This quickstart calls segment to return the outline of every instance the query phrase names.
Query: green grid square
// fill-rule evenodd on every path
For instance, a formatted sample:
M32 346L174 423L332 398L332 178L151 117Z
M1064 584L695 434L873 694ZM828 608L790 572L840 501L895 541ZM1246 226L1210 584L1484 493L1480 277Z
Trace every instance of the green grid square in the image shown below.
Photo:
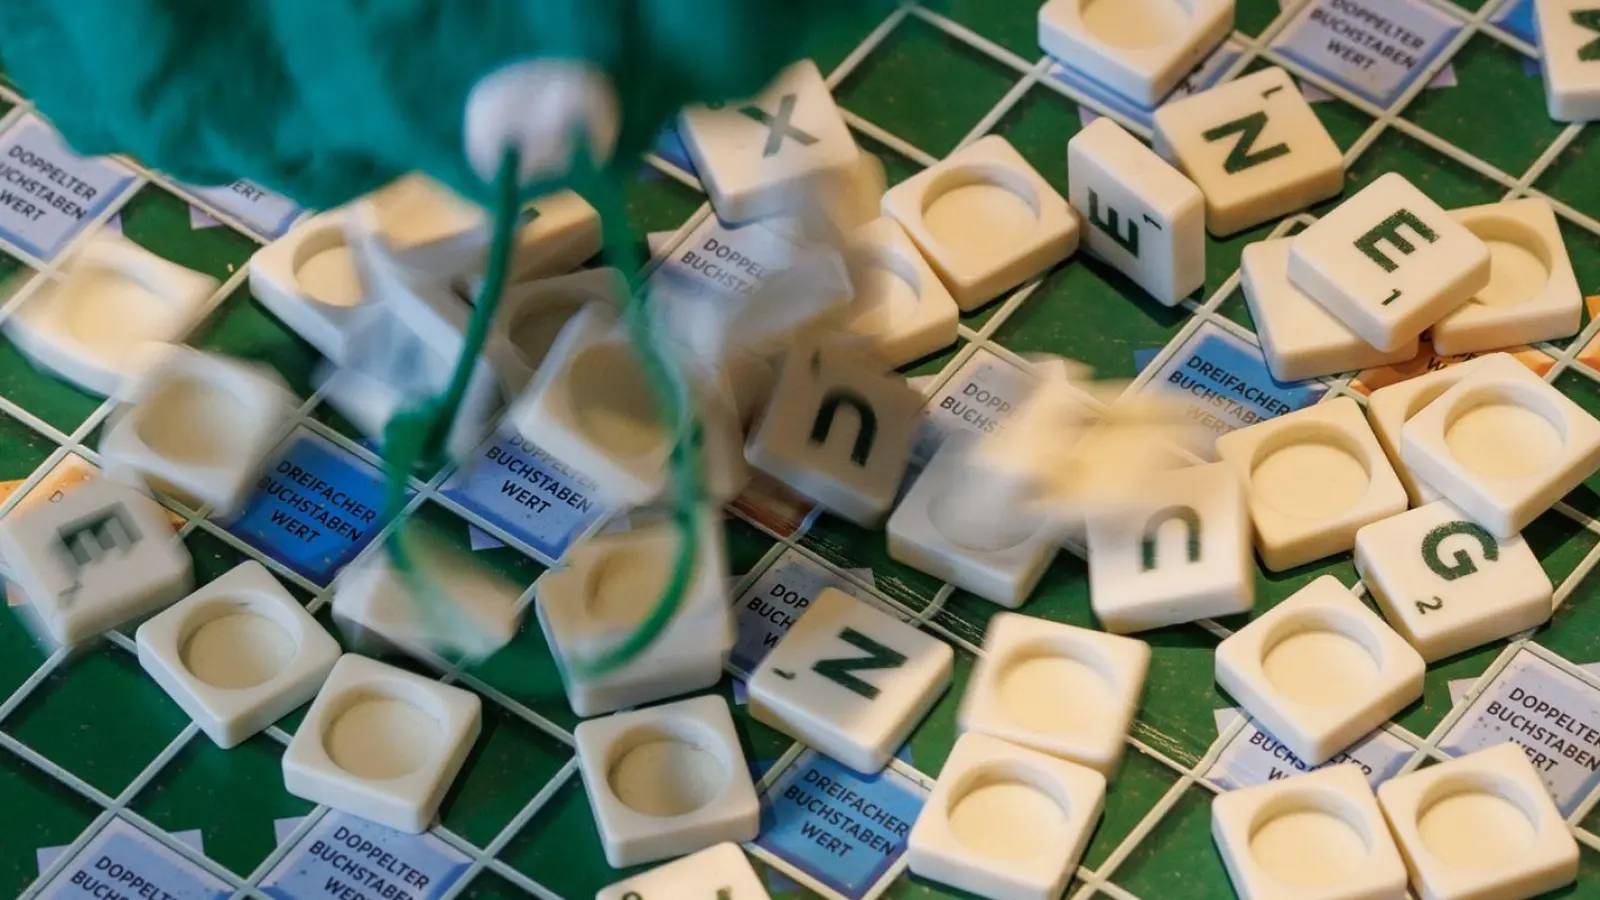
M624 189L624 202L628 220L634 229L641 260L649 257L643 243L647 233L663 231L676 231L706 200L700 193L647 165L641 165Z
M1179 774L1165 763L1134 748L1129 748L1108 784L1103 814L1081 861L1081 865L1092 870L1097 870L1179 779Z
M1196 786L1189 788L1114 872L1111 881L1140 897L1153 898L1183 898L1187 900L1231 900L1234 896L1226 871L1212 843L1210 806L1213 795L1206 789Z
M13 417L0 413L0 487L7 482L25 480L44 463L57 446L53 440L39 433ZM6 498L4 494L0 494L0 503Z
M989 56L916 17L906 17L834 91L837 103L934 157L944 157L997 103L1021 76ZM905 92L906 84L938 85L937 89Z
M1214 654L1218 639L1200 626L1189 624L1142 632L1138 637L1150 646L1151 654L1142 702L1132 730L1133 735L1148 746L1183 765L1194 766L1218 738L1213 710L1234 704L1226 699L1214 683Z
M606 885L646 870L649 865L614 871L606 862L598 830L580 777L573 773L507 845L501 855L505 862L558 895L566 898L591 897Z
M729 565L730 576L737 578L752 572L771 549L778 543L775 539L736 516L726 514L723 519L724 538Z
M1565 247L1577 278L1580 294L1586 297L1600 295L1600 236L1559 216L1558 221ZM1587 303L1583 303L1580 331L1590 323L1591 317ZM1571 339L1559 339L1553 342L1560 347L1569 346L1576 340L1576 336Z
M1041 54L1038 37L1038 24L1039 0L948 0L941 6L936 6L935 10L986 38L1028 60L1037 59Z
M829 74L853 52L879 23L878 19L860 15L848 15L826 22L811 35L798 57L811 59L825 77ZM878 4L878 9L887 9L883 4Z
M527 893L504 878L493 872L485 870L479 873L458 896L467 900L525 900Z
M990 133L998 135L1010 142L1031 166L1059 193L1065 196L1067 189L1067 142L1083 128L1078 104L1041 82L1033 85L993 126Z
M189 337L188 343L200 349L268 366L281 376L298 398L309 397L314 391L310 375L322 358L316 350L265 309L245 285L241 285L217 307L204 323Z
M221 750L204 735L195 736L136 798L132 808L168 832L200 829L208 856L240 876L248 877L277 846L274 820L308 815L315 805L289 794L283 786L282 762L283 746L265 735L256 736L230 750Z
M530 608L512 641L487 659L470 663L464 669L465 673L570 733L581 720L568 706L558 667L538 623L534 610Z
M71 434L102 404L102 400L38 368L8 339L0 339L0 395L65 433Z
M25 624L20 610L8 610L0 614L0 702L11 696L38 668L49 656L49 648L35 636ZM0 592L8 585L0 580Z
M216 535L196 527L183 537L183 541L192 561L193 581L196 588L204 586L249 559L250 557ZM299 589L285 583L287 589L299 594Z
M1235 26L1237 30L1253 37L1258 36L1280 15L1282 4L1277 0L1240 0L1236 3Z
M259 245L254 241L226 226L197 229L190 225L190 206L187 201L155 185L148 185L126 202L119 212L123 235L153 253L179 265L225 280L243 267Z
M1133 356L1141 349L1164 347L1178 334L1190 313L1184 307L1166 308L1150 298L1135 284L1108 265L1081 255L1048 275L1043 282L994 332L994 341L1019 354L1038 352L1058 354L1093 366L1097 378L1130 378L1137 374Z
M0 727L44 756L110 796L117 796L189 723L189 719L152 680L145 676L133 654L103 644L53 672Z
M870 568L873 572L873 582L876 589L913 612L919 612L931 602L942 584L939 580L889 557L885 538L881 529L866 529L827 513L820 514L799 540L800 545L812 551L835 568Z
M1393 172L1403 176L1436 203L1447 209L1496 202L1505 194L1505 188L1395 129L1389 128L1348 168L1344 197L1350 197L1381 175ZM1340 202L1342 198L1323 202L1316 209L1324 211Z
M1566 126L1552 121L1546 111L1543 79L1524 70L1526 56L1490 37L1478 35L1461 48L1450 61L1460 84L1452 89L1424 91L1404 110L1403 117L1512 176L1521 177Z
M1600 129L1589 127L1580 131L1572 143L1559 154L1554 162L1535 182L1535 187L1554 198L1563 201L1578 211L1594 218L1600 218L1600 180L1594 177L1600 162Z
M37 848L68 845L86 830L100 811L96 806L50 776L8 752L0 751L0 796L5 802L8 839L0 842L0 896L19 896L39 875Z
M573 751L564 743L492 702L484 703L481 732L441 808L440 820L448 828L480 848L486 847L525 805L548 783L573 756Z
M1600 580L1591 575L1576 585L1555 610L1550 620L1535 633L1534 640L1543 647L1572 662L1582 664L1600 660Z
M1542 515L1522 530L1521 534L1540 562L1553 585L1558 589L1584 559L1600 542L1600 536L1568 516L1555 510Z
M1096 628L1089 605L1089 589L1086 563L1077 556L1062 550L1046 569L1038 584L1025 603L1017 612L1032 617L1083 628ZM992 618L1009 610L964 590L957 590L949 596L934 617L935 623L960 639L977 646L983 645Z

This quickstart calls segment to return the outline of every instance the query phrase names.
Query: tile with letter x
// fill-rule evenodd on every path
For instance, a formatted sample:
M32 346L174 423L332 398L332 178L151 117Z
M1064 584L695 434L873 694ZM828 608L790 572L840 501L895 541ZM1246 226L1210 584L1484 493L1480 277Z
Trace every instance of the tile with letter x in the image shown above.
M823 590L748 681L751 713L756 719L788 733L856 771L869 774L879 771L942 694L952 678L953 652L950 646L837 589Z

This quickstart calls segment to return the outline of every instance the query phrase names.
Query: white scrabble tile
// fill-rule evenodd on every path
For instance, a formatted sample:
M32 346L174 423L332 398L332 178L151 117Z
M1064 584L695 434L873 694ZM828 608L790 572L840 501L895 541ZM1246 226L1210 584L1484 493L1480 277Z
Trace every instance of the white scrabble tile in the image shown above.
M1344 179L1343 155L1290 76L1274 66L1158 107L1154 114L1154 149L1192 179L1205 196L1207 227L1212 234L1226 236L1303 209L1341 192Z
M907 385L903 377L883 370L880 364L835 347L801 342L791 347L768 405L745 447L745 456L749 464L840 516L865 526L881 523L891 506L909 461L922 403L921 396Z
M1150 657L1150 647L1142 641L1011 613L1000 613L991 619L984 639L983 654L972 673L958 713L962 731L983 733L1097 770L1109 778L1117 769L1134 716L1139 706Z
M340 646L259 562L246 561L142 624L135 634L140 665L219 748L235 747L313 698L340 656Z
M1084 850L1103 809L1106 780L1096 771L982 734L962 734L956 742L909 835L907 855L910 870L918 876L996 900L1053 900L1060 897Z
M298 402L273 368L177 345L167 345L127 394L129 401L112 415L100 441L103 471L111 478L146 485L197 509L208 504L218 517L232 516L255 489L258 478L277 444L276 438L293 414Z
M591 303L569 319L553 342L538 372L509 410L506 421L525 439L540 447L573 470L597 483L606 495L631 505L646 504L660 495L668 482L667 464L672 448L672 435L660 420L656 393L611 308ZM707 470L704 482L712 495L721 498L736 494L746 475L738 447L741 438L734 413L722 397L694 382L688 385L701 422L704 458L718 462ZM690 370L686 375L692 381L702 374Z
M369 294L363 287L347 235L353 214L347 206L315 215L292 228L289 232L256 252L249 262L249 292L278 319L334 363L344 363L351 332L365 316Z
M671 900L675 898L706 898L710 900L771 900L770 896L742 849L735 843L721 843L605 887L597 893L595 900Z
M1294 381L1404 362L1415 357L1420 349L1416 337L1392 351L1376 350L1329 312L1289 282L1288 267L1291 239L1281 238L1248 244L1242 252L1241 285L1273 377L1283 381Z
M846 258L855 295L840 340L871 354L891 367L900 367L956 343L959 311L953 298L899 224L891 218L881 217L853 232Z
M479 660L508 644L517 635L522 613L516 605L523 588L473 558L469 550L453 546L421 529L407 529L404 535L406 552L418 570L426 574L438 596L417 596L405 576L395 569L387 549L367 554L339 572L330 608L336 625L355 649L379 655L395 650L425 659L439 655ZM436 608L446 602L449 609Z
M481 729L481 701L477 695L353 653L340 656L283 754L284 787L290 794L408 833L421 833L431 825L443 798L474 744Z
M137 490L105 478L96 478L64 494L59 500L11 513L0 520L0 559L29 602L21 609L58 644L71 646L163 608L187 594L191 586L191 560L183 542L175 536L164 509Z
M1215 656L1216 680L1257 721L1308 765L1317 766L1375 729L1421 695L1425 665L1419 654L1330 574L1319 577L1218 645Z
M1431 371L1378 389L1368 397L1367 415L1375 434L1407 491L1412 506L1420 506L1441 498L1439 493L1416 477L1401 458L1401 435L1404 424L1448 389L1468 376L1484 370L1503 371L1527 370L1513 357L1502 352L1475 358Z
M1205 209L1203 193L1183 175L1111 119L1101 117L1067 141L1069 197L1072 206L1084 220L1086 248L1133 280L1159 303L1173 307L1201 287L1205 276Z
M532 380L566 323L586 304L596 303L620 313L627 289L626 281L616 269L600 268L506 285L492 328L512 351L500 374L513 395Z
M861 150L847 177L817 180L812 191L796 195L793 199L797 206L780 216L763 220L762 225L798 243L820 243L838 246L852 233L880 216L882 198L888 187L886 170L882 161L873 153Z
M1233 30L1235 0L1194 0L1184 3L1140 3L1136 6L1078 0L1049 0L1040 9L1038 17L1040 49L1064 61L1142 107L1154 107Z
M396 414L437 398L447 389L457 358L453 353L443 352L431 341L385 307L375 304L350 333L343 367L325 363L313 371L313 382L324 402L369 437L382 440L388 422ZM500 383L487 359L475 362L466 391L447 429L445 448L452 460L463 461L478 446L505 403Z
M573 671L593 663L625 641L654 608L676 562L680 539L675 526L668 520L623 532L601 535L577 544L570 552L564 566L547 571L535 585L538 619L553 656L558 660L569 704L579 716L591 716L652 702L712 686L718 682L734 637L734 624L728 604L724 534L719 516L707 511L699 518L698 553L689 585L671 622L649 647L623 667L600 676L586 677Z
M491 238L491 222L482 207L462 198L443 185L423 175L407 175L366 196L356 203L356 214L373 218L382 245L408 268L436 276L441 282L457 279L469 284L473 298L481 289L481 273ZM566 273L599 252L601 239L598 212L578 195L568 190L536 198L524 213L525 221L516 231L507 278L513 283Z
M742 842L756 838L759 826L759 804L746 761L725 700L717 696L704 696L584 721L573 732L580 771L608 864L620 868L689 853L723 842Z
M1113 633L1127 633L1249 611L1254 601L1255 569L1252 557L1251 526L1243 485L1237 473L1224 462L1160 473L1151 479L1148 488L1123 509L1087 518L1088 567L1091 605L1101 627Z
M1007 608L1018 608L1028 598L1059 549L1059 531L1042 515L1006 501L1007 494L982 467L972 463L960 441L947 441L897 504L886 525L889 557Z
M748 681L750 712L755 718L790 735L855 770L867 774L879 772L948 686L953 671L953 652L947 644L839 590L827 588L817 595Z
M1519 745L1509 742L1395 778L1378 787L1378 799L1407 867L1411 885L1423 900L1508 900L1533 897L1572 883L1577 878L1580 849L1538 775Z
M1600 119L1600 44L1600 21L1592 3L1587 0L1535 0L1534 6L1542 54L1542 68L1547 92L1548 110L1551 118L1565 122L1580 122Z
M1554 587L1533 552L1521 537L1496 538L1447 502L1438 501L1362 528L1356 537L1355 566L1391 625L1430 662L1533 627L1550 619Z
M1079 226L1066 201L1002 136L988 135L955 152L933 166L890 188L883 198L882 212L898 221L921 250L962 310L973 310L1039 274L1074 253L1079 243Z
M1212 801L1212 832L1233 886L1241 900L1399 900L1404 894L1408 875L1374 795L1359 765L1344 764L1221 794Z
M1257 549L1266 568L1281 571L1351 549L1359 527L1406 510L1406 493L1355 400L1340 397L1223 435L1215 443L1219 458L1233 467L1245 485Z
M1380 176L1292 240L1288 270L1290 281L1378 350L1395 350L1459 307L1490 283L1490 257L1487 245L1397 172Z
M815 63L807 58L788 66L755 99L730 102L715 109L697 106L682 111L679 132L720 219L736 224L790 212L797 195L818 182L847 183L854 177L860 153Z
M166 261L134 243L111 234L93 236L66 264L57 280L39 280L36 288L4 322L3 332L31 363L95 395L114 395L137 370L137 358L146 344L178 342L196 322L219 283L213 278Z
M1498 537L1512 537L1600 467L1600 422L1555 388L1521 366L1500 365L1491 372L1487 367L1460 380L1404 424L1401 434L1401 457L1414 474Z
M1490 281L1465 304L1430 327L1429 334L1436 353L1454 355L1517 346L1572 336L1579 331L1583 299L1552 206L1544 198L1527 198L1454 210L1451 215L1486 244L1490 252Z

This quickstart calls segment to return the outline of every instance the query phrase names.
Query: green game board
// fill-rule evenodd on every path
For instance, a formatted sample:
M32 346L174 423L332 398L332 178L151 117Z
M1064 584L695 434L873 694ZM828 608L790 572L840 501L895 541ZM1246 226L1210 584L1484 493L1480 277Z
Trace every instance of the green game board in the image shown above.
M66 859L118 822L204 869L238 896L267 897L264 880L325 812L284 793L279 760L301 713L231 752L217 750L139 668L128 633L69 659L38 650L13 615L0 617L0 896L37 894L43 887L36 848L67 845ZM1488 20L1503 0L1441 0L1433 6L1464 26L1428 68L1453 65L1458 87L1424 92L1421 76L1386 109L1352 95L1267 46L1306 0L1240 0L1230 76L1278 63L1339 96L1314 107L1346 154L1349 193L1386 171L1401 171L1447 208L1537 193L1557 201L1567 243L1585 293L1600 294L1600 129L1559 126L1545 118L1542 83L1524 70L1534 48ZM895 182L987 131L1005 135L1059 190L1065 187L1065 143L1080 127L1081 94L1053 80L1035 44L1038 0L951 0L939 14L908 8L869 30L834 36L813 51L865 148L881 156ZM485 699L483 733L444 806L436 840L459 854L465 870L448 895L585 898L622 875L606 866L573 758L570 714L544 641L531 615L512 646L481 665L436 669L400 658L391 661L479 692ZM1127 752L1069 896L1164 899L1232 896L1210 836L1208 769L1243 723L1218 728L1214 711L1234 705L1213 683L1212 650L1241 620L1162 629L1143 635L1154 651L1146 694ZM959 345L909 368L931 395L978 352L1014 365L1024 353L1056 353L1091 363L1102 377L1133 378L1139 351L1160 351L1148 373L1205 327L1254 341L1235 272L1243 245L1294 227L1285 221L1209 245L1205 289L1178 309L1159 308L1109 268L1079 256L999 302L963 316ZM955 711L993 606L889 560L881 537L824 515L791 531L776 518L735 515L725 525L739 595L773 566L795 560L830 567L956 647L955 683L910 740L909 758L892 766L902 784L931 784L956 738ZM1520 653L1581 664L1600 660L1600 587L1588 576L1600 557L1600 475L1525 532L1557 588L1559 607L1547 627L1430 666L1424 698L1402 712L1388 731L1409 768L1445 758L1439 743L1467 706L1451 704L1449 681L1467 679L1480 691ZM227 221L219 228L191 220L192 194L127 160L133 181L93 215L92 231L115 220L125 235L164 257L223 279L212 309L190 343L270 364L305 398L316 354L253 299L242 274L259 240L207 201L198 205ZM2 513L74 456L92 463L107 405L31 368L10 343L0 340L0 481L19 480ZM629 191L629 211L640 232L673 230L704 214L703 197L686 174L656 158ZM1064 552L1023 612L1062 622L1091 626L1085 565L1078 553ZM200 582L263 553L219 524L178 509ZM1600 325L1587 319L1578 339L1540 346L1552 383L1582 406L1600 414L1600 373L1577 356ZM438 490L449 472L418 482L413 519L466 545L470 523L507 538ZM1600 897L1600 825L1592 783L1572 809L1572 825L1584 848L1582 881L1557 896ZM733 705L748 757L772 763L765 784L799 764L802 749ZM1348 553L1291 572L1258 575L1258 614L1322 573L1358 583ZM376 460L341 418L310 400L302 410L304 428L360 459ZM528 587L545 568L531 548L514 544L477 555ZM892 860L871 895L895 898L954 896L948 889L909 876ZM10 286L52 274L38 253L0 243L0 271ZM325 622L329 593L321 582L269 564ZM28 112L26 100L0 81L0 130ZM776 897L837 896L814 881L774 880ZM1326 380L1327 397L1363 395L1345 378ZM757 867L794 870L756 847ZM198 830L203 855L177 836ZM280 842L273 823L295 822ZM716 691L733 700L731 678Z

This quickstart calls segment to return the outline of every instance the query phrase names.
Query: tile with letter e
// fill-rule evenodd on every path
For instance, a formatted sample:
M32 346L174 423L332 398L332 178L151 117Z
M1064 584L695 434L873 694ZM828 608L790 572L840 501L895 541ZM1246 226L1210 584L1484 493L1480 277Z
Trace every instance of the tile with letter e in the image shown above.
M1394 350L1464 304L1490 282L1490 252L1485 243L1398 172L1390 172L1379 177L1292 240L1288 271L1290 282L1333 313L1350 329L1379 350Z
M953 668L953 649L947 644L840 591L825 588L772 651L749 681L750 711L756 719L793 736L861 773L880 771L949 685Z
M1092 123L1068 141L1068 200L1077 212L1086 218L1083 241L1088 250L1123 273L1163 305L1175 306L1202 286L1205 276L1205 198L1195 184L1108 117Z
M1343 155L1289 75L1280 68L1269 68L1159 107L1154 116L1156 151L1190 177L1205 195L1208 229L1213 235L1226 236L1304 208L1340 193L1344 182Z

